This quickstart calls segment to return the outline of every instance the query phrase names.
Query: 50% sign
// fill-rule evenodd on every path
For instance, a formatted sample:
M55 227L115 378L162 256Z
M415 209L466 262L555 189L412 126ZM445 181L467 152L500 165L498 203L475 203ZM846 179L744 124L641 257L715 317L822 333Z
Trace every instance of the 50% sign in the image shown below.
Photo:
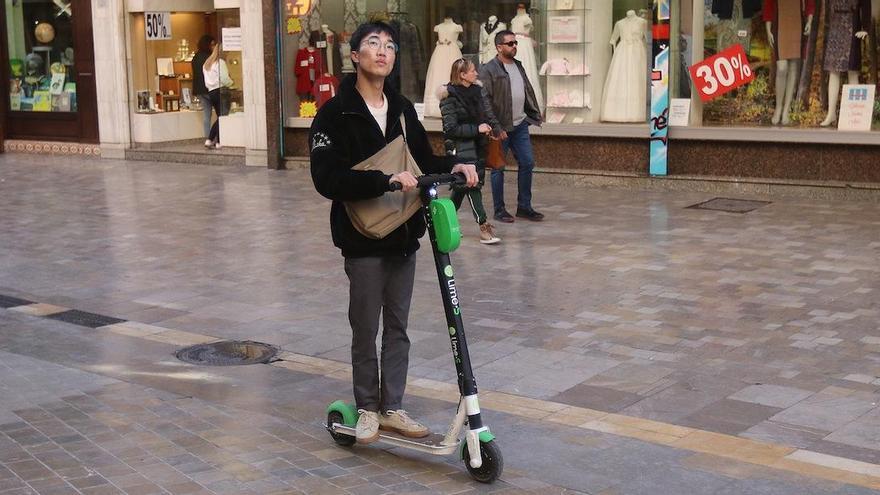
M754 80L755 76L751 68L748 64L747 58L742 46L739 44L735 44L729 48L690 67L689 71L694 84L703 102L708 101L722 95Z

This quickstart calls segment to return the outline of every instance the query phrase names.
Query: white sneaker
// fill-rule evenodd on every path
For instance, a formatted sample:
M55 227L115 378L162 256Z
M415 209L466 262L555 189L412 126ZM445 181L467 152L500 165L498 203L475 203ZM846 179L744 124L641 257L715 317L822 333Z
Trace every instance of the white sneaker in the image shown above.
M380 428L384 430L393 431L410 438L424 438L430 434L430 429L421 424L410 417L407 412L402 410L390 410L383 414L379 415L379 420Z
M214 144L212 140L208 139L206 139L204 143L205 148L209 148L213 147Z
M368 411L361 409L359 411L359 417L356 426L356 439L359 444L368 444L376 441L379 437L379 414L376 412Z
M217 143L214 143L214 148L217 149L221 149L222 147L222 146L219 142L215 142Z

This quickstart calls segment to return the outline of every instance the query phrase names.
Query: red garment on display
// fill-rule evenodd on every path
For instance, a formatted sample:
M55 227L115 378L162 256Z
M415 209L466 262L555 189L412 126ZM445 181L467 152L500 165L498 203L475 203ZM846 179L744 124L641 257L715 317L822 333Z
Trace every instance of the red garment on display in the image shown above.
M764 0L763 4L762 15L764 21L776 22L777 10L777 0ZM803 0L802 3L803 15L808 16L815 15L815 0Z
M339 83L335 76L328 74L324 74L315 81L312 90L312 95L314 96L317 107L319 108L337 94Z
M311 92L315 79L319 77L324 68L324 63L321 51L313 48L311 52L308 48L302 48L297 53L294 68L294 72L297 79L296 90L296 94L306 94Z

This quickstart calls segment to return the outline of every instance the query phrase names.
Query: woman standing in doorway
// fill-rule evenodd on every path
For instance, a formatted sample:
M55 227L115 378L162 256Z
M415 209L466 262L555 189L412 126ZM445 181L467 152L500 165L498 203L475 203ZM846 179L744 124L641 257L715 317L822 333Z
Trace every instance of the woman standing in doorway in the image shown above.
M217 119L211 127L205 146L210 148L221 149L219 131L219 117L224 114L222 108L221 88L231 87L234 83L229 76L227 64L219 55L219 44L214 43L211 54L206 60L203 67L203 74L205 86L208 91L208 100L217 115Z
M212 112L212 107L209 101L208 90L205 86L205 81L203 73L203 69L205 62L210 56L216 42L213 36L206 34L199 39L197 47L198 51L193 57L191 64L193 77L193 95L198 97L202 104L204 137L207 139L210 133ZM205 146L209 148L212 143L206 140Z

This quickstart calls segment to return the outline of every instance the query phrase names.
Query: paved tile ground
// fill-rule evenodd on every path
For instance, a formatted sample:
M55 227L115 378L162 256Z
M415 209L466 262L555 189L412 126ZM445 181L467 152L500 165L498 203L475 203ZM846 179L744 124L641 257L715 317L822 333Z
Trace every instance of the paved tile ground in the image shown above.
M536 188L536 206L549 216L545 223L498 226L504 243L489 248L475 242L476 227L462 215L465 242L454 258L478 381L482 388L786 445L872 463L879 463L880 336L877 291L880 287L880 205L782 200L743 215L683 208L710 198L695 193L656 193L543 186ZM291 351L344 362L348 360L344 276L325 223L329 205L314 193L306 172L179 166L7 155L0 158L0 254L0 293L196 333L267 341ZM191 399L206 389L205 405L237 408L229 414L241 421L256 409L225 401L253 378L263 387L289 384L291 371L269 377L249 370L244 378L211 381L214 373L168 368L168 348L133 364L112 362L120 347L131 353L144 347L120 337L104 343L81 337L72 350L66 338L45 342L39 332L26 340L17 331L36 326L65 337L70 325L17 314L13 323L0 327L0 392L16 399L0 404L2 431L15 443L7 426L31 420L16 413L37 407L50 411L70 397L162 397L165 392ZM573 452L604 446L578 479L555 454L549 439L566 437L554 426L523 424L523 435L547 447L523 463L522 479L594 493L650 493L656 477L621 476L650 469L639 464L654 456L665 470L664 493L698 493L692 489L675 492L674 485L713 493L839 493L850 488L814 485L796 492L797 481L775 473L730 481L736 467L722 466L715 460L609 435L579 433ZM428 251L421 252L412 320L413 376L452 381L446 337L435 328L442 320ZM327 440L313 422L332 393L321 393L305 417L267 414L323 443ZM53 370L40 386L27 357L70 371ZM130 425L140 425L137 412L118 414ZM500 423L516 430L522 419L501 418ZM292 386L284 410L300 400ZM335 381L329 391L344 395L348 388ZM41 471L33 464L21 464L20 472ZM501 489L529 489L525 481ZM306 377L303 382L314 385L328 380ZM699 479L709 471L714 482Z
M33 388L34 394L2 405L13 418L0 424L0 494L315 494L319 495L496 493L501 494L677 494L758 493L866 495L875 490L682 449L666 447L606 433L580 430L484 409L485 418L499 436L507 467L501 480L488 487L472 481L454 458L440 458L384 447L336 448L321 425L325 404L349 391L349 381L293 372L279 367L262 365L224 368L188 366L170 356L177 346L73 325L14 311L0 310L0 359L11 372L0 375L0 386L12 396ZM453 407L430 399L410 397L410 409L437 431L441 430Z

